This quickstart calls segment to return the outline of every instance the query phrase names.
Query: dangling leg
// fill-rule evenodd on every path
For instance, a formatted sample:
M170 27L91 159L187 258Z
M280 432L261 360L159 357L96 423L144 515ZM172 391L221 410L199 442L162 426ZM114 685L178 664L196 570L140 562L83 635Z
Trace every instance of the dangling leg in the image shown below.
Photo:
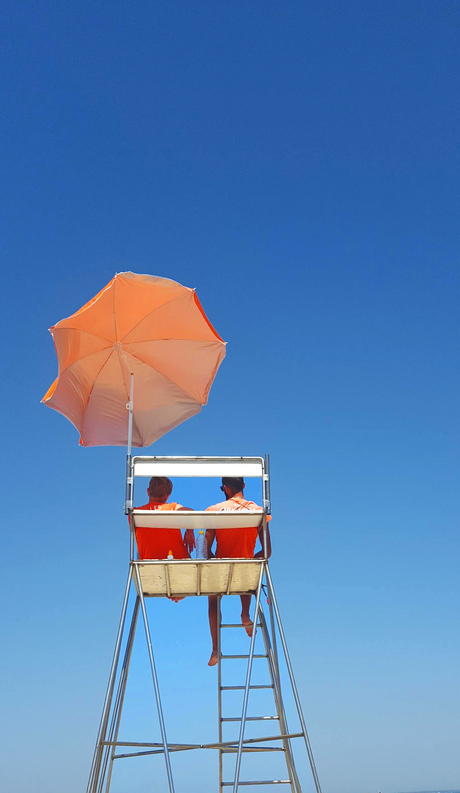
M217 664L218 660L218 626L217 603L217 596L209 596L208 601L208 606L209 622L212 641L212 651L210 659L208 663L209 666L213 666Z
M242 607L241 618L242 623L245 627L246 632L249 637L252 637L253 625L249 612L251 600L251 595L241 595L241 603Z

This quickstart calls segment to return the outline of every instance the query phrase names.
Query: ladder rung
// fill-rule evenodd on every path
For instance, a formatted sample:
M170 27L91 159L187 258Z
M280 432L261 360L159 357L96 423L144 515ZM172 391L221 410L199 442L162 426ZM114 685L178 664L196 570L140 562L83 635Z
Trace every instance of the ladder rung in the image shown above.
M274 716L258 716L246 717L245 721L254 721L275 720L279 720L279 716L278 715ZM220 720L223 722L232 722L241 721L241 717L222 717Z
M284 747L257 747L259 746L251 747L246 747L242 746L242 752L285 752ZM225 754L226 753L237 753L239 748L235 746L230 748L222 749L221 752Z
M236 624L221 624L220 628L245 628L248 626L241 624L243 623L238 623ZM262 627L261 623L257 623L257 628L261 628Z
M243 655L220 655L221 659L247 659L250 657L247 653ZM268 658L268 656L264 654L255 654L254 653L253 658Z
M250 690L255 689L273 689L275 685L271 684L268 684L264 685L250 685L249 688ZM223 691L224 690L245 690L246 686L240 685L242 686L222 686L219 688Z
M285 780L275 780L253 781L239 781L238 784L240 786L268 785L287 784L291 784L291 779ZM222 786L234 786L235 783L233 782L222 782Z

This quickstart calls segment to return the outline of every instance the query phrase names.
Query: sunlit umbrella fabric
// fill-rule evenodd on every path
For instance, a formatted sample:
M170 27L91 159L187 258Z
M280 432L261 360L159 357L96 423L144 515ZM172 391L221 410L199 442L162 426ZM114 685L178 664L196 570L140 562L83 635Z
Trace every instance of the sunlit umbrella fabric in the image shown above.
M85 446L106 445L123 445L127 444L130 374L134 374L135 385L133 427L133 446L148 446L177 425L199 412L206 403L210 388L218 368L225 355L225 344L207 319L194 290L169 279L125 272L116 275L92 300L71 316L60 321L50 329L58 356L59 374L42 401L68 418L80 432L80 443Z

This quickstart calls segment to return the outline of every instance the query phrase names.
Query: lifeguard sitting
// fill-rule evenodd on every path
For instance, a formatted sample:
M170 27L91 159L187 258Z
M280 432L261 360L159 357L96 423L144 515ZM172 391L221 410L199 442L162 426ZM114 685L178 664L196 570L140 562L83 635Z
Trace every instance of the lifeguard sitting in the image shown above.
M267 526L266 534L267 548L264 547L263 527L257 528L207 530L206 535L208 558L213 557L212 548L215 538L217 542L215 558L257 558L264 557L268 558L271 554L271 545L270 534ZM226 501L208 507L206 511L218 511L261 510L262 508L252 501L245 500L243 491L245 486L244 478L228 477L223 477L221 489L226 497ZM218 662L218 639L217 596L209 596L209 619L212 642L212 653L208 665L213 666ZM253 625L249 613L251 594L240 595L242 608L241 619L248 636L252 636ZM258 553L254 554L256 542L259 536L262 548ZM268 515L267 521L271 519Z
M136 537L139 559L166 559L170 551L175 559L185 559L190 557L190 552L195 547L194 530L187 530L182 538L181 529L154 529L139 527L136 530ZM138 509L145 510L162 510L191 511L191 509L174 502L168 502L167 500L171 494L173 487L171 480L166 477L151 477L147 491L150 501Z

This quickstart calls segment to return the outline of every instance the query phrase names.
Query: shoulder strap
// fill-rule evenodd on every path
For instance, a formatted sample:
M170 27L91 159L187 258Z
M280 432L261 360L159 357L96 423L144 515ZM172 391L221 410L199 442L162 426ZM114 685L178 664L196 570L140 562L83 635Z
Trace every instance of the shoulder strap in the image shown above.
M232 499L237 506L235 511L243 509L247 507L250 503L250 501L244 501L243 503L239 503L239 502Z

